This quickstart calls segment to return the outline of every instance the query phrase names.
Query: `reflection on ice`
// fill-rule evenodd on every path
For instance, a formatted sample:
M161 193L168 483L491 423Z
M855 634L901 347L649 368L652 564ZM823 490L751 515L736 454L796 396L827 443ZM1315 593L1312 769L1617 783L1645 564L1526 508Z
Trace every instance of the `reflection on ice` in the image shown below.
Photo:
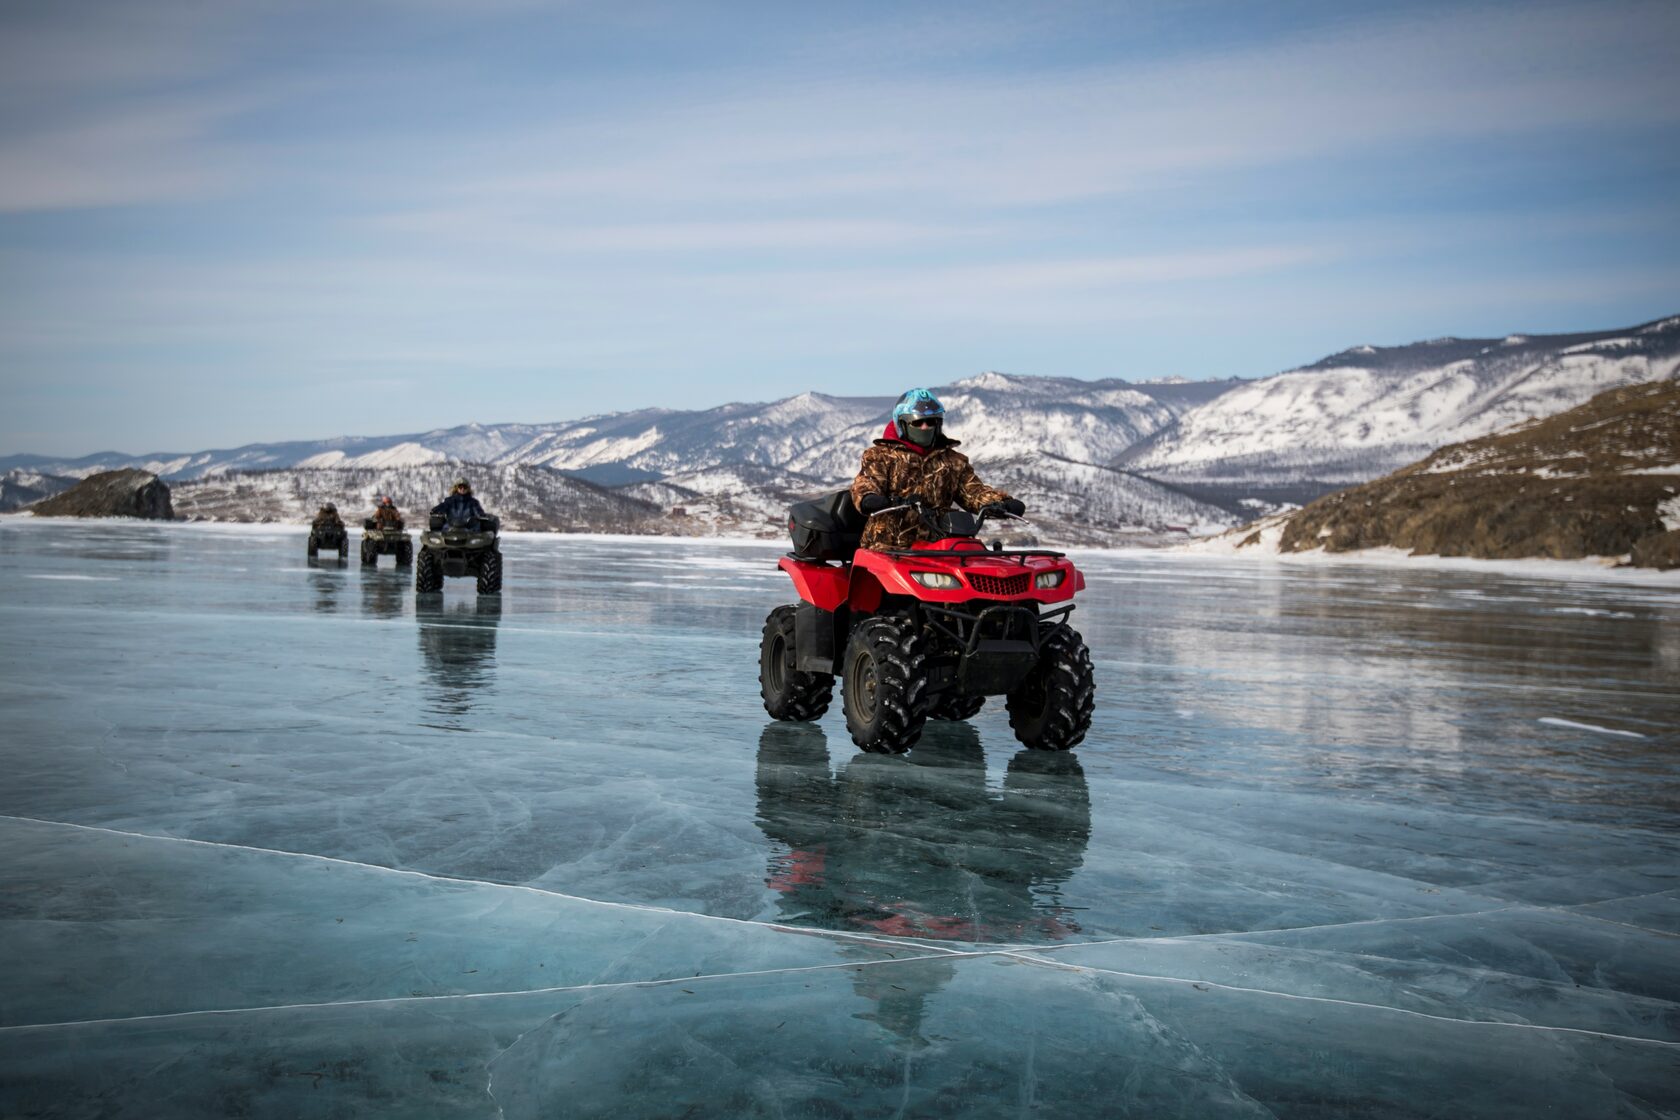
M1080 931L1077 912L1064 904L1060 888L1081 863L1090 832L1090 803L1085 777L1076 756L1022 751L1010 760L1001 790L989 789L979 735L968 723L932 723L915 749L904 757L856 754L831 773L825 733L816 725L771 723L761 736L757 766L758 823L774 846L767 875L783 921L905 937L978 942L1057 941Z
M303 563L301 530L0 523L0 612L0 950L12 964L0 1000L0 1115L87 1116L1278 1116L1667 1116L1680 1096L1680 770L1680 600L1662 588L1571 585L1463 572L1271 567L1184 558L1090 554L1079 618L1105 682L1093 733L1075 755L1021 753L997 704L966 724L935 724L904 758L858 755L836 709L816 725L767 724L756 699L756 635L767 608L789 597L773 546L510 536L508 587L498 603L458 586L417 602L408 572Z
M339 611L339 597L343 593L346 573L340 571L324 570L311 570L309 574L314 597L311 605L315 611L325 614L331 614ZM312 560L310 564L312 569L317 569L317 562ZM332 567L339 567L335 561Z
M420 646L432 684L425 709L450 730L473 730L473 721L465 719L477 705L487 712L490 699L486 694L494 675L497 630L502 610L499 596L444 604L440 596L430 595L417 598L416 609Z
M360 582L363 615L370 618L383 619L399 618L403 615L413 594L412 577L408 570L399 568L391 569L367 568L360 572Z

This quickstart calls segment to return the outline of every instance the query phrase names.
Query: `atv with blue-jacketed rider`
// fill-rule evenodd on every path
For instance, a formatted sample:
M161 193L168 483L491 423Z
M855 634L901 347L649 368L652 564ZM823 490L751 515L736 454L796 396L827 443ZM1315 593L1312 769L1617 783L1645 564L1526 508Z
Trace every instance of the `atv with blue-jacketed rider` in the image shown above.
M429 518L429 528L420 535L420 549L414 565L416 592L430 593L442 590L444 578L474 578L478 594L499 594L502 588L503 564L499 543L499 518L487 515L450 523L443 514L434 512Z
M961 509L938 511L914 500L901 500L870 515L909 509L922 519L930 537L902 550L859 549L865 518L853 506L848 491L792 507L789 526L795 548L778 564L792 579L802 602L778 607L767 617L761 642L760 683L765 708L776 720L814 720L827 711L838 676L847 726L855 743L866 751L899 754L917 742L928 719L967 719L977 714L989 696L1003 695L1014 735L1029 749L1066 750L1082 742L1095 711L1093 669L1088 648L1068 620L1085 579L1066 556L1053 550L988 548L978 537L986 519L1019 519L1001 508L989 507L977 516Z

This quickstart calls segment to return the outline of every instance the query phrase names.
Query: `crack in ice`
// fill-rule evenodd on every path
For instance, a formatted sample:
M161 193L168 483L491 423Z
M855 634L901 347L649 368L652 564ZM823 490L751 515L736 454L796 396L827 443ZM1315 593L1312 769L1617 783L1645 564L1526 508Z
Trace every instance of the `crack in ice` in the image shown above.
M1151 981L1206 990L1212 988L1238 993L1296 1001L1343 1006L1377 1012L1385 1012L1466 1026L1528 1030L1586 1036L1612 1041L1648 1045L1680 1051L1680 1041L1645 1038L1581 1028L1490 1020L1466 1019L1379 1004L1232 985L1216 981L1131 972L1098 966L1054 962L1062 968L1108 975L1146 982ZM1030 955L1023 953L994 953L989 955L1009 956L1025 963L1052 963L1034 961Z
M164 1021L211 1016L256 1014L285 1011L430 1004L460 1001L506 999L519 997L645 988L841 970L858 970L924 961L983 958L1000 954L986 951L969 953L930 952L925 955L874 961L856 961L737 972L572 985L503 991L332 1001L322 1001L230 1008L212 1008L187 1011L29 1024L0 1025L0 1035L16 1032Z
M1001 958L1036 967L1110 975L1131 979L1381 1011L1470 1026L1500 1027L1572 1034L1679 1049L1680 1043L1580 1028L1466 1019L1370 1003L1226 984L1215 981L1149 974L1056 960L1056 954L1081 949L1133 944L1166 944L1220 940L1239 941L1254 936L1481 917L1501 913L1554 913L1619 926L1627 925L1568 908L1520 904L1479 911L1368 919L1308 926L1155 937L1117 938L1060 945L1001 945L961 950L914 939L901 940L826 929L756 921L632 903L595 900L545 888L447 876L314 854L1 814L0 820L79 830L143 840L191 845L314 861L447 884L526 892L571 902L638 913L722 923L889 949L917 949L917 955L878 961L851 962L658 979L634 980L507 991L318 1002L200 1010L86 1020L0 1026L0 1033L305 1009L433 1003L635 988L850 969L859 969L935 960ZM1581 904L1596 905L1664 896L1673 892L1655 891Z
M669 917L691 918L699 921L725 923L800 935L830 938L898 949L924 948L953 955L965 955L955 950L947 950L915 940L853 933L846 931L786 925L643 904L592 899L546 888L444 875L411 869L398 868L312 853L148 833L5 814L0 814L0 821L12 821L66 828L159 842L184 844L329 863L379 873L418 878L438 883L525 892L587 905Z

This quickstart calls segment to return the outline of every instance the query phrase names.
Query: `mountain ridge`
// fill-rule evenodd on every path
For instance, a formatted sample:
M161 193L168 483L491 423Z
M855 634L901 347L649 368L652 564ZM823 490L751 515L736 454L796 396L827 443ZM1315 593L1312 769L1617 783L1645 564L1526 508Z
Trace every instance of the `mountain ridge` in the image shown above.
M1568 408L1609 387L1680 376L1680 315L1616 330L1466 339L1446 337L1392 347L1356 346L1270 377L1219 381L1079 379L987 371L935 388L947 405L951 432L987 480L1028 493L1063 539L1085 542L1136 528L1220 527L1395 470L1438 447ZM660 500L703 506L756 532L780 519L774 509L796 486L828 488L850 481L861 452L883 430L892 397L834 395L811 389L771 402L731 402L700 410L648 408L551 423L469 424L387 436L346 436L147 456L102 453L72 461L32 455L0 458L14 499L102 469L143 468L181 485L252 471L403 471L480 463L486 471L527 465L612 489L670 481ZM560 494L566 488L547 481L531 493ZM536 521L560 518L555 510L532 509Z

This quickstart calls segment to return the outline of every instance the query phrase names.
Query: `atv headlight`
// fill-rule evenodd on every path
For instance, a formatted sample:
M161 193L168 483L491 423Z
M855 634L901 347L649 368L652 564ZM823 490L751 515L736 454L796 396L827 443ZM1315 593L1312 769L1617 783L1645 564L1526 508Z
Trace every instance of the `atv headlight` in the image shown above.
M960 588L961 584L957 577L948 573L925 571L917 571L910 573L913 579L926 588L942 590L954 590Z
M1035 578L1035 589L1053 589L1058 587L1065 581L1066 573L1062 569L1039 573Z

